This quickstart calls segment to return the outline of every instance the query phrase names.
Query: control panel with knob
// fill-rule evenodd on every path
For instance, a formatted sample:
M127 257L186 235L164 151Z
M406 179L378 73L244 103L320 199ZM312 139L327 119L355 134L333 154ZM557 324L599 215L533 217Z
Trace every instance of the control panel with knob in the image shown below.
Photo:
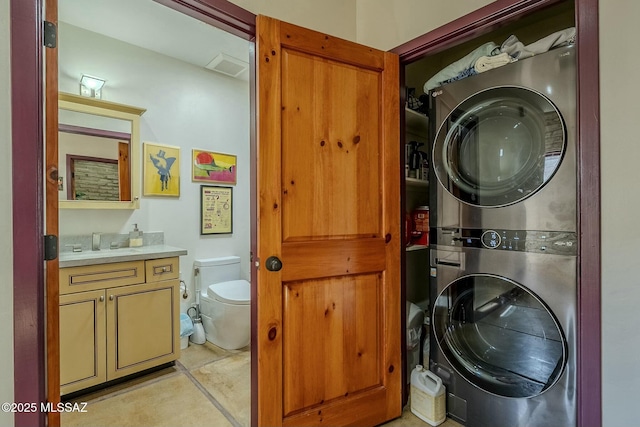
M553 231L521 230L491 229L437 228L431 230L435 232L435 246L443 246L464 247L506 251L531 252L553 254L577 255L577 237L575 232Z

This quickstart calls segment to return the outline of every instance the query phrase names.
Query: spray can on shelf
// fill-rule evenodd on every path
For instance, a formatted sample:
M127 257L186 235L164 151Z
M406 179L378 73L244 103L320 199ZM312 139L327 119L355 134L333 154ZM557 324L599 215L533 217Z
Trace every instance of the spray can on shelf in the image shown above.
M422 155L421 170L419 179L423 180L424 181L428 181L428 161L427 154L421 151Z
M418 206L413 212L412 218L413 220L412 243L420 245L429 245L429 206Z

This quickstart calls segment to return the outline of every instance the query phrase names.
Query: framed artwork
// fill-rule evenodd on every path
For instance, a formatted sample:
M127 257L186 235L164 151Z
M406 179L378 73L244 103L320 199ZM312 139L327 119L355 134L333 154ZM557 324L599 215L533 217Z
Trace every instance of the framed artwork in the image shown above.
M237 167L237 159L236 155L218 153L200 149L192 149L192 181L197 182L219 183L232 185L236 185Z
M229 187L212 186L202 185L200 197L201 218L200 235L219 234L232 234L232 225L233 197L232 199L233 188Z
M164 145L146 142L143 145L143 196L167 196L178 197L180 194L180 147Z

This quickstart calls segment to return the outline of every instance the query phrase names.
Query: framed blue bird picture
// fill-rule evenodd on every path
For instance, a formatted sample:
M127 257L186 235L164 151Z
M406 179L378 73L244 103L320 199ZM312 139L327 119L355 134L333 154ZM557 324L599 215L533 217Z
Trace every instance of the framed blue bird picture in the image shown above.
M143 196L166 196L179 197L180 193L180 147L146 142L143 145Z

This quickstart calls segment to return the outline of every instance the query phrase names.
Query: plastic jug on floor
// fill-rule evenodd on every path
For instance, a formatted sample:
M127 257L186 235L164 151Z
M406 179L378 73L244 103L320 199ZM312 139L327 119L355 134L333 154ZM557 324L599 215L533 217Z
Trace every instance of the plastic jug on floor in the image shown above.
M445 387L440 378L433 373L424 369L422 365L417 365L412 372L411 377L410 397L411 405L411 412L419 418L433 426L437 426L446 420L446 398Z

